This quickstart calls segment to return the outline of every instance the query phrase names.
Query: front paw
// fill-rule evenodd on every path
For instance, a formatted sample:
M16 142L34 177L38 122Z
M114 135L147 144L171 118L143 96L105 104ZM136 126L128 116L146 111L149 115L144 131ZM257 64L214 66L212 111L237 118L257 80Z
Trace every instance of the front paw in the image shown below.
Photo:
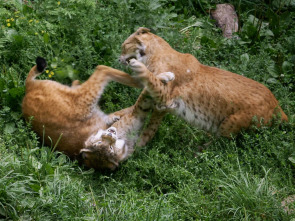
M116 122L120 120L120 116L118 115L110 115L112 116L108 116L107 122L106 122L108 126L110 126Z
M160 79L162 83L167 84L169 82L174 80L175 78L175 77L174 73L170 72L164 72L159 74L158 73L157 78L158 78Z
M129 61L129 65L132 70L137 74L141 74L145 72L147 69L145 65L139 61L133 58Z
M160 103L155 105L157 110L160 111L171 110L177 108L177 104L174 102L169 102L171 103L162 104Z

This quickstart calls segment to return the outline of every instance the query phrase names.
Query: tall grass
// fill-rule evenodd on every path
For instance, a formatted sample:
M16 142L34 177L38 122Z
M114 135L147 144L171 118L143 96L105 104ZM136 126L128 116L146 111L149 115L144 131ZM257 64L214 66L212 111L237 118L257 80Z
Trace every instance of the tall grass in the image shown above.
M278 190L270 184L268 176L271 170L266 171L265 168L262 168L265 174L262 178L255 176L251 175L247 172L243 172L240 167L239 170L229 175L225 174L223 179L218 180L219 184L220 192L220 200L223 204L223 208L221 211L225 216L229 216L233 220L251 220L255 219L259 217L262 219L270 219L283 220L283 213L280 207L281 205L276 198L278 194Z
M0 2L0 176L0 219L7 220L190 220L290 220L295 218L295 213L284 211L280 201L294 195L295 149L294 125L295 117L295 76L294 19L295 13L293 1L288 5L279 3L284 1L272 1L270 5L265 1L253 1L259 5L255 8L252 1L231 1L237 8L241 25L238 38L224 39L220 31L209 18L208 10L221 1L143 0L111 1L79 0L39 0L31 1L5 0ZM98 63L129 71L117 62L121 44L138 26L146 26L165 39L178 51L192 54L205 64L223 68L251 78L264 84L272 90L289 119L289 123L244 132L232 140L214 137L189 125L171 114L166 116L155 137L146 147L136 149L134 155L113 172L88 170L71 161L61 153L53 152L51 148L43 146L42 138L38 138L21 116L21 101L24 94L24 80L36 57L41 56L47 57L49 73L42 75L41 79L52 79L67 84L73 79L86 80ZM100 104L107 113L132 105L141 91L112 83L106 89Z

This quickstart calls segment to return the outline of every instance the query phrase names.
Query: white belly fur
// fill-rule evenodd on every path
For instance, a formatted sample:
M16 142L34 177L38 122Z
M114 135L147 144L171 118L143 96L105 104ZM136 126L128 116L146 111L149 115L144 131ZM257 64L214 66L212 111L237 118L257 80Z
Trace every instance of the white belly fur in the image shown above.
M172 110L175 114L181 117L191 124L201 129L215 133L217 132L218 127L214 121L214 117L208 113L204 113L198 106L195 106L196 111L193 110L193 107L191 107L187 104L180 98L180 99L175 100L175 103L177 103L180 105L176 105L176 108Z

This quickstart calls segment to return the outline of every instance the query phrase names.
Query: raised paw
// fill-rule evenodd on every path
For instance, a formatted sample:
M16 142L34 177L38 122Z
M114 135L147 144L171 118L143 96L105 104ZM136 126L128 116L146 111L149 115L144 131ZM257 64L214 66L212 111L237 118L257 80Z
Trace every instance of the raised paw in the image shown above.
M139 74L144 73L147 69L145 65L139 61L133 58L129 61L129 65L132 70L137 74Z
M107 122L106 122L108 126L110 126L116 122L120 120L120 116L119 115L115 115L111 114L113 115L108 116Z
M114 117L113 115L113 122L116 122L120 120L120 116L115 115Z
M158 78L160 79L162 83L166 84L170 81L172 81L176 78L175 77L174 73L170 72L164 72L159 74L158 73L157 78Z

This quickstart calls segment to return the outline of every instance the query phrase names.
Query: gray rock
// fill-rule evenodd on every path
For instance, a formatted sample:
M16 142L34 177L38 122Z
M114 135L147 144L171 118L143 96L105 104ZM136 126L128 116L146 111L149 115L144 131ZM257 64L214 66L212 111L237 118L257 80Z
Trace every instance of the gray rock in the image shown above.
M210 13L213 19L217 21L217 26L221 28L223 32L223 36L227 38L232 38L233 33L238 31L238 17L235 11L235 9L233 5L229 4L217 4L215 10L211 10Z

